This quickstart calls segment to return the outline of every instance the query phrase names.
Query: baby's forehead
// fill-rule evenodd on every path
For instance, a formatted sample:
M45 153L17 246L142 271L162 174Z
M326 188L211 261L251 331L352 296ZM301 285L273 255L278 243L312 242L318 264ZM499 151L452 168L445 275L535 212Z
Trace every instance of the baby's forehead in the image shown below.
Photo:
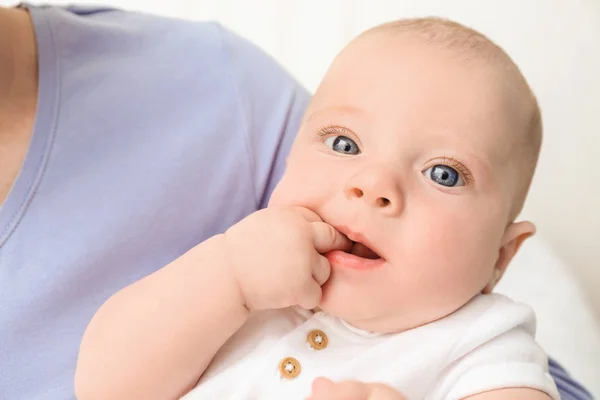
M505 69L454 58L445 50L434 48L421 48L421 44L375 44L381 39L374 37L362 43L356 41L338 58L326 76L314 97L312 110L307 114L311 116L315 109L334 105L337 110L356 108L365 110L375 118L390 118L403 125L424 125L449 124L448 134L466 134L470 130L476 131L477 140L489 139L505 143L516 126L525 124L524 109L521 105L528 97L504 73Z
M437 18L422 18L395 21L377 26L364 32L348 44L341 54L348 52L354 53L354 59L366 56L374 51L384 51L394 53L406 53L408 48L414 53L425 53L453 63L455 67L460 66L467 70L484 69L490 72L491 77L497 85L505 85L523 92L530 92L530 88L516 65L508 54L503 49L480 32L454 22Z
M378 67L374 73L404 83L408 82L409 86L399 86L395 88L400 93L408 88L414 91L403 97L416 96L421 90L421 86L436 85L443 91L455 93L448 97L452 103L462 103L469 107L471 102L477 105L477 109L493 128L481 130L480 135L492 144L492 153L506 153L513 141L526 133L533 115L537 109L537 103L527 83L516 65L502 49L477 32L452 22L434 20L410 24L406 26L389 24L363 34L348 46L350 57L339 59L344 64L339 70L361 69L365 63L357 63L356 60L375 58L374 53L399 53L399 57L386 57L383 62L392 65ZM406 77L396 77L408 71L413 74ZM405 68L412 63L414 68Z

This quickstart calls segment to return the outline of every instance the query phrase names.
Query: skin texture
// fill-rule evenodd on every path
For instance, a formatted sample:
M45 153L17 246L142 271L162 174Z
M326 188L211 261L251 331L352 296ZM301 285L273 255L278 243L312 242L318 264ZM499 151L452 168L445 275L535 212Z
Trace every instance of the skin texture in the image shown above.
M173 398L183 394L195 384L220 347L244 323L250 311L299 305L306 308L319 307L361 329L379 332L400 332L442 318L460 308L477 294L491 292L522 242L536 231L532 223L511 221L522 173L518 163L506 162L528 116L510 114L506 92L492 66L456 57L454 53L409 37L370 34L353 41L335 60L314 97L292 149L285 174L273 194L268 208L249 216L221 235L211 238L161 270L117 293L98 311L84 335L76 375L76 388L79 399ZM378 383L336 382L318 378L313 385L312 400L403 400L402 394ZM471 398L490 399L547 399L548 395L529 389L508 389L481 394ZM348 257L353 241L364 243L381 257L377 262ZM447 187L434 180L432 173L437 168L457 172L456 186ZM341 139L346 147L334 146ZM165 338L178 338L166 345Z

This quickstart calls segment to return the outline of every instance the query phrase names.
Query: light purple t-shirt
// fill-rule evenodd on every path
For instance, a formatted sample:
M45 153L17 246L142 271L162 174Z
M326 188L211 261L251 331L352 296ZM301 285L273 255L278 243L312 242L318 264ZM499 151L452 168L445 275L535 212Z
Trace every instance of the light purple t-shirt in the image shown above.
M73 399L73 376L81 337L93 314L108 297L128 284L160 268L206 238L218 233L264 205L284 167L285 159L310 95L272 60L254 46L214 23L188 22L105 9L40 7L29 6L35 27L39 54L39 103L31 145L18 178L0 211L0 399L21 400Z

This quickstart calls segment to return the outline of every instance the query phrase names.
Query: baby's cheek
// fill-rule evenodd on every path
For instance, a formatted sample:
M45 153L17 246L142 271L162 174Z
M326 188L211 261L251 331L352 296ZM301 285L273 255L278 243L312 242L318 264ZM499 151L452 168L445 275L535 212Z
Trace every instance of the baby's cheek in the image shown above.
M283 186L284 186L284 184L283 180L278 183L273 192L272 192L268 202L268 206L270 207L277 206L281 206L285 204L284 199L285 190Z
M291 166L286 171L284 175L276 187L269 201L269 206L300 206L314 209L318 202L323 190L319 185L319 180L314 178L313 174L305 168L295 168Z
M465 220L459 215L446 215L431 219L427 230L421 233L420 238L415 237L413 248L419 248L415 258L420 258L421 262L416 259L416 265L420 265L421 270L419 280L427 289L433 303L444 304L449 308L458 307L462 305L481 290L491 270L491 261L490 238L484 238L489 234L482 230L475 220L471 223L461 223Z

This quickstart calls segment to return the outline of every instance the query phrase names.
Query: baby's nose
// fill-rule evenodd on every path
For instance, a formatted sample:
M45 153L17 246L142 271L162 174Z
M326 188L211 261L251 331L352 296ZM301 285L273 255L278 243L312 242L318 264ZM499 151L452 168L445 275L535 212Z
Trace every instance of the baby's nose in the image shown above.
M346 198L350 200L359 200L364 201L368 205L376 209L389 215L394 215L400 213L402 209L402 194L400 186L392 173L382 168L372 168L367 170L364 170L355 175L348 181L344 190Z

